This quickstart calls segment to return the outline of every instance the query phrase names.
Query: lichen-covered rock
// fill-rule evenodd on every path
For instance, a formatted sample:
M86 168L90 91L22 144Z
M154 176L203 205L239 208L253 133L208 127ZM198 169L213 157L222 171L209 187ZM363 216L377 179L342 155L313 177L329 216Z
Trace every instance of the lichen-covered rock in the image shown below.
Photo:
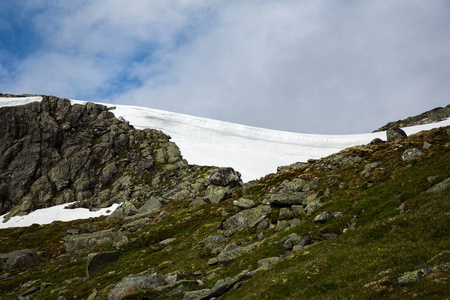
M266 205L261 205L255 208L244 210L231 217L224 221L223 226L223 230L234 230L240 228L252 228L255 226L265 218L271 213L271 207Z
M157 273L147 274L145 272L140 274L127 276L123 279L112 289L108 295L108 300L118 300L122 299L127 296L135 294L141 291L149 289L154 289L166 285L166 281L165 277Z
M135 215L138 211L134 205L129 201L125 201L118 207L117 207L115 211L107 217L107 220L119 219L122 218L122 219L128 216L130 216Z
M277 206L297 205L306 203L307 198L310 194L309 193L301 192L293 192L291 193L282 193L270 194L267 198L267 200L270 205Z
M415 148L411 148L406 150L405 150L402 155L402 159L405 161L408 161L414 159L422 154L422 153L419 149Z
M427 190L427 192L432 193L438 193L446 189L450 184L450 177L443 181L433 186Z
M212 203L216 204L221 202L229 198L231 194L232 191L230 187L226 186L221 186L209 185L205 193L205 195L204 199L209 202Z
M62 240L64 241L64 246L67 252L73 252L87 248L87 247L101 244L105 244L117 242L123 240L124 234L119 231L107 230L102 231L76 235L69 235L65 236Z
M140 213L145 213L150 212L157 211L161 208L162 204L161 205L162 198L160 197L152 197L137 211Z
M0 272L6 271L28 266L32 264L41 262L41 260L37 254L34 249L22 249L24 250L19 250L4 254L0 254Z
M268 270L270 267L279 262L280 258L278 257L270 257L262 259L257 262L257 266L258 270L262 271L263 270Z
M289 235L282 240L280 247L281 248L285 250L292 250L294 246L300 244L303 240L301 237L294 233L293 233Z
M327 211L324 211L316 216L313 221L315 222L313 223L324 223L334 218L334 216L331 212Z
M222 234L218 234L218 235L209 236L201 241L200 244L203 244L205 249L211 249L211 250L219 247L228 242L228 239L224 236Z
M217 262L219 263L223 263L230 262L238 258L239 256L250 253L258 247L258 243L254 243L247 246L241 247L234 245L236 244L231 244L224 248L222 252L217 256Z
M406 138L407 136L407 135L403 130L398 127L392 127L388 129L387 128L386 134L388 143L389 142L394 141L399 139Z
M233 204L238 207L241 208L246 209L250 208L255 204L253 200L248 199L244 198L240 198L240 199L233 201Z

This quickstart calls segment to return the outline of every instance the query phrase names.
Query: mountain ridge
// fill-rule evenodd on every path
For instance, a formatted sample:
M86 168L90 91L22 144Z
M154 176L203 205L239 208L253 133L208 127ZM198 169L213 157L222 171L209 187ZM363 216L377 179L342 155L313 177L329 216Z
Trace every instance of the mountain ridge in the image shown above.
M81 110L80 123L71 122L69 128L74 128L73 137L81 134L89 148L96 147L102 148L100 140L91 139L96 129L101 129L98 134L115 137L107 148L115 149L115 155L125 155L129 162L119 159L117 169L132 170L123 175L131 176L125 201L109 216L17 228L0 229L0 294L2 299L137 299L261 299L343 299L409 299L415 297L446 299L450 294L450 225L448 213L450 209L450 126L433 128L387 142L379 140L341 150L316 160L293 164L256 180L243 183L238 173L230 168L202 167L185 165L178 153L165 134L155 130L134 131L123 121L107 117L112 115L106 107L91 103L81 107L60 99L47 97L44 102L25 106L27 111L49 111L58 128L62 129L72 111ZM120 130L112 130L113 126L127 130L127 135L144 138L121 148L119 143ZM145 172L133 171L143 156L156 162L161 148L165 154ZM92 165L94 182L103 177L104 163L100 169ZM112 123L110 127L94 126L98 120ZM66 112L58 115L51 107L58 107L58 103ZM56 159L46 169L53 170L62 160ZM64 140L55 139L55 144L64 149ZM160 178L162 184L155 184L154 177ZM141 197L134 197L132 192L141 192ZM40 143L44 140L40 134L37 138ZM9 139L13 144L21 139ZM109 155L98 155L101 160ZM14 122L7 122L12 129Z

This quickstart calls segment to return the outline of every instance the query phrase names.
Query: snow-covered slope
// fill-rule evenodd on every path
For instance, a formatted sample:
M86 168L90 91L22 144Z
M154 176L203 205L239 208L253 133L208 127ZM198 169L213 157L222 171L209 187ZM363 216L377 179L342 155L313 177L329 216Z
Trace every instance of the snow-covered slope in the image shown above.
M190 164L224 166L230 166L241 172L244 181L256 179L275 171L278 166L306 160L310 158L317 159L337 152L345 148L357 145L366 144L376 137L385 139L385 132L351 135L319 135L285 132L247 126L141 107L134 106L116 105L113 111L116 117L122 117L138 129L151 128L158 129L171 136L173 141L179 146L183 155ZM113 207L95 212L90 212L86 209L67 210L63 208L68 204L39 210L24 216L13 217L7 223L3 223L4 216L0 216L0 228L28 226L34 223L47 224L56 220L67 221L92 217L108 214L116 209ZM26 97L22 98L0 98L0 107L20 105L42 100L42 97ZM443 122L404 128L405 132L409 135L423 130L450 125L450 119ZM71 100L74 103L83 104L88 102ZM111 107L111 104L103 104Z
M232 167L240 172L244 181L257 179L269 173L275 172L278 166L304 161L311 158L317 159L337 152L348 147L365 144L376 138L386 139L385 132L349 135L320 135L286 132L253 127L209 119L196 117L137 106L102 104L117 107L112 112L118 117L122 117L138 129L151 128L160 130L171 136L173 141L179 146L182 154L191 164ZM0 98L0 107L19 105L35 101L40 101L42 97L29 97L27 98ZM423 130L450 125L450 119L443 122L404 128L408 135ZM72 102L82 104L87 102L72 100Z

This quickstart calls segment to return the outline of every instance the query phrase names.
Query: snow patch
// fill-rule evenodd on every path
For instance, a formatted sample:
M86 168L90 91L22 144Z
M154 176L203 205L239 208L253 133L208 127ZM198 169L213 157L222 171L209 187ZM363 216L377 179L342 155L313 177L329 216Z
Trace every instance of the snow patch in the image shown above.
M66 207L74 203L73 202L46 208L40 209L23 216L13 216L7 223L3 223L4 219L7 214L0 216L0 229L14 227L26 227L35 224L43 225L44 224L49 224L55 221L64 221L64 222L81 219L93 218L111 214L120 204L114 204L110 207L101 209L97 211L89 211L89 209L82 208L68 209Z

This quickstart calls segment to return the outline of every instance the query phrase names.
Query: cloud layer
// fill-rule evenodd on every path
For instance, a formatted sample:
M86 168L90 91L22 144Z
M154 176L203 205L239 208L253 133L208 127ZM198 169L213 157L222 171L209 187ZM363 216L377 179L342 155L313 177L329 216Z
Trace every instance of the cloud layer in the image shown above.
M225 1L199 0L157 1L128 1L116 0L105 2L100 0L68 2L29 0L0 9L2 16L11 15L12 10L20 12L0 23L0 34L8 37L7 42L0 43L0 88L2 92L52 94L65 97L140 105L267 128L309 133L356 133L374 130L386 123L450 103L450 38L450 20L447 13L450 7L447 1L389 0L371 1Z

